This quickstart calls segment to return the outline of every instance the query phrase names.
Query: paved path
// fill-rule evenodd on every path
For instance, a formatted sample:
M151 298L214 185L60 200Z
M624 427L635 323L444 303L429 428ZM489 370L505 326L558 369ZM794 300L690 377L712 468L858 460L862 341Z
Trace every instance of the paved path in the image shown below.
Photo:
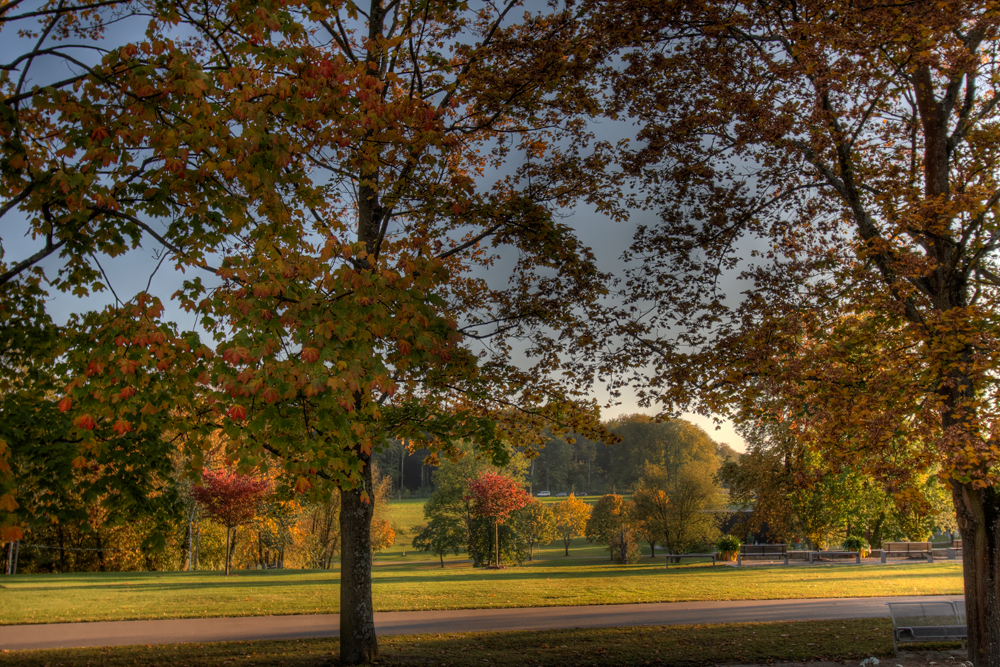
M723 601L524 608L375 613L375 623L380 635L621 626L872 618L889 616L884 602L912 600L954 600L956 596L744 601ZM0 626L0 650L89 647L118 645L157 644L321 637L330 637L339 635L339 615L280 616L76 623Z

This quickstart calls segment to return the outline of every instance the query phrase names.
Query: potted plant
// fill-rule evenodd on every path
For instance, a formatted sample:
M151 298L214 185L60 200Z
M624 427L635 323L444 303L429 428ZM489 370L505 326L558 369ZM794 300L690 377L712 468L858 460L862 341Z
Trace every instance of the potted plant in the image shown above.
M844 549L848 551L854 551L858 552L861 558L867 558L871 552L871 548L868 542L863 537L851 535L847 537L843 543Z
M720 537L716 544L720 560L734 561L742 543L738 537L726 534Z

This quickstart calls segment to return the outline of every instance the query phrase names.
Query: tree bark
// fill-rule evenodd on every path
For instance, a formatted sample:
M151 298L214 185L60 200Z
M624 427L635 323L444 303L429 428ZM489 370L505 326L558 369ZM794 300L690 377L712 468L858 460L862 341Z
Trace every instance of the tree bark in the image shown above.
M978 667L1000 665L1000 494L995 486L975 490L971 484L956 483L952 484L953 500L959 527L963 541L963 562L966 610L968 657Z
M379 658L378 644L374 625L371 586L371 547L370 528L374 510L372 501L362 502L361 494L364 490L373 499L371 456L362 452L357 452L364 464L362 475L362 485L354 489L342 489L340 518L342 547L340 594L340 659L342 664L352 665L373 662Z
M230 559L231 527L227 526L226 540L225 563L225 575L229 577L230 571Z

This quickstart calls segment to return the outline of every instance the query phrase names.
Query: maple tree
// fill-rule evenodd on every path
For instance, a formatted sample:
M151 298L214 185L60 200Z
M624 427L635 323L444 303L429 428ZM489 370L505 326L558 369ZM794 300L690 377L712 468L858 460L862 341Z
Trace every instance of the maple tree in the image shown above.
M599 196L605 161L580 138L560 143L574 114L594 109L580 82L592 71L588 42L572 9L554 7L514 21L515 2L471 8L462 3L374 1L364 5L346 1L323 7L301 3L178 3L140 7L149 22L142 40L98 52L102 57L51 101L48 89L15 115L14 126L38 122L37 135L65 126L82 162L70 182L59 172L58 145L50 161L55 185L74 193L66 221L108 222L106 254L116 255L151 238L175 267L214 276L209 283L190 274L179 298L213 339L212 346L161 321L162 304L143 292L77 327L91 339L86 370L67 374L59 393L82 464L98 452L114 453L114 438L143 433L152 443L166 431L150 427L169 413L178 438L190 447L189 468L195 474L202 463L196 441L222 428L231 458L244 470L278 465L280 491L320 502L340 492L342 660L351 663L377 659L370 590L371 454L389 435L445 452L470 435L501 463L517 445L536 446L545 427L606 436L584 394L593 374L585 353L597 344L582 325L605 289L591 255L552 211L584 197L609 211L616 204ZM44 187L20 181L6 187L4 207L36 211L34 231L55 245ZM78 278L58 286L105 285L106 277L85 260L99 235L89 228L61 248ZM531 363L523 369L508 359L513 338L527 341ZM100 7L67 3L65 17L101 19ZM487 185L476 178L500 172L510 157L517 165ZM499 286L495 269L506 255L515 257ZM17 509L13 493L3 493L0 511ZM11 139L4 147L4 159L20 151ZM7 124L4 141L22 131ZM17 86L5 69L4 86Z
M204 470L202 477L202 484L192 489L192 495L198 501L209 516L226 528L225 575L230 575L232 531L237 527L248 523L255 518L263 500L271 491L271 486L267 481L225 470L216 471Z
M638 562L639 554L636 538L637 522L632 501L626 500L618 494L606 494L597 501L592 508L585 529L585 536L589 542L608 545L611 560L621 564Z
M535 545L542 545L550 543L557 535L554 516L550 506L531 498L529 493L529 502L513 514L512 520L514 532L521 536L528 545L528 561L533 560L533 549Z
M574 494L570 494L566 499L554 504L552 510L555 521L556 529L564 543L565 556L569 556L569 544L576 537L584 535L591 510L591 506L576 498Z
M467 500L472 501L472 513L476 516L489 519L494 527L495 567L500 568L500 551L499 526L505 522L511 513L524 507L532 501L531 496L512 478L493 472L486 472L476 479L469 480Z
M456 556L467 539L467 530L460 518L450 514L436 514L431 516L427 525L419 527L412 543L415 550L433 553L439 556L441 567L444 568L444 555L452 551Z
M1000 664L1000 582L995 565L1000 556L1000 494L997 489L997 268L997 40L1000 17L994 2L914 2L900 5L830 0L805 3L626 2L603 20L617 27L625 65L610 72L617 90L612 112L642 118L642 148L623 156L622 167L642 181L641 202L662 212L662 222L640 229L630 255L643 261L630 278L632 303L637 309L654 302L662 307L649 319L634 318L622 331L636 356L653 363L646 399L732 416L746 423L781 420L835 472L847 465L881 480L898 502L907 502L910 479L934 473L949 485L964 543L964 570L970 658L977 666Z

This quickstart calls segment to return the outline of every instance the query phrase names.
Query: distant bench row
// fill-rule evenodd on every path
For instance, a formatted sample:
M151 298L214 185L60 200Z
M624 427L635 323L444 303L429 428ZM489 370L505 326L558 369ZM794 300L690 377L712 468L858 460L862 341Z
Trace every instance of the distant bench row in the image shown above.
M934 561L933 546L931 542L888 542L883 545L880 556L881 563L886 563L888 558L914 558L925 557L929 563ZM744 558L783 560L788 565L789 552L786 544L764 544L752 545L746 544L741 546L737 559L737 565L741 565ZM829 550L819 550L817 551L801 551L793 552L812 563L815 557L824 558L843 558L854 557L856 563L860 563L860 554L855 551ZM961 554L962 544L959 539L952 547L947 549L947 555L950 560Z

